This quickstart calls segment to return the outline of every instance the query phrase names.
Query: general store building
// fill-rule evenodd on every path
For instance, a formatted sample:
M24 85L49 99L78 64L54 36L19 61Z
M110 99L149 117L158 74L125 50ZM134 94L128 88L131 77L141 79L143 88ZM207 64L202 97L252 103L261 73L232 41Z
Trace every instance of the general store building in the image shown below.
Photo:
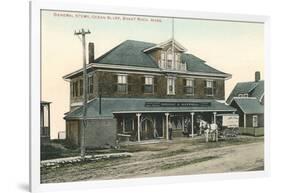
M88 80L87 97L88 99L86 116L87 120L87 127L85 133L86 146L94 147L110 145L115 145L117 139L123 136L127 137L131 141L141 141L155 138L155 129L159 138L168 139L168 125L169 121L173 124L173 137L183 136L184 132L184 123L187 119L190 122L191 130L189 135L192 137L198 134L198 120L203 119L209 122L216 122L216 115L224 113L234 113L236 109L225 104L225 81L232 77L231 75L214 68L209 65L203 60L190 53L178 42L173 39L167 41L159 44L130 40L124 41L101 56L97 58L94 57L94 43L89 43L89 63L87 68ZM79 145L81 136L80 132L82 121L82 99L83 87L82 68L65 76L64 79L69 82L70 88L70 111L65 115L66 125L66 138L73 143Z

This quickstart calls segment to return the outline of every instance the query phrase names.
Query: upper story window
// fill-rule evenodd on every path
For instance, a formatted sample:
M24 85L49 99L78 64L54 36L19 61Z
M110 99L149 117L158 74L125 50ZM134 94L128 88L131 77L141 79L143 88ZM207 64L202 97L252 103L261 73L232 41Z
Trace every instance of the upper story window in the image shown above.
M146 76L145 79L144 89L144 93L153 93L153 77L151 76Z
M169 77L167 80L167 94L170 95L175 95L175 78L173 77Z
M210 80L206 80L208 81L205 81L205 94L208 96L213 96L214 94L214 81Z
M182 63L181 58L181 53L177 52L173 53L171 48L170 48L166 51L161 50L161 57L159 61L159 64L160 68L170 70L177 70L181 71L182 70L186 70L186 64Z
M167 51L167 55L166 68L169 69L174 69L173 62L174 58L173 60L173 54L171 50L169 50Z
M89 75L88 78L88 92L89 94L93 94L93 86L94 88L93 81L93 75Z
M117 92L123 93L127 93L128 89L127 79L127 75L123 75L122 73L122 75L118 75L117 84Z
M71 85L72 83L72 97L77 97L81 96L79 90L80 85L80 81L78 80L74 80L76 81L72 81Z
M194 95L194 80L192 79L184 79L184 84L185 82L184 87L184 93L188 95Z
M83 96L83 79L80 79L79 82L79 96Z

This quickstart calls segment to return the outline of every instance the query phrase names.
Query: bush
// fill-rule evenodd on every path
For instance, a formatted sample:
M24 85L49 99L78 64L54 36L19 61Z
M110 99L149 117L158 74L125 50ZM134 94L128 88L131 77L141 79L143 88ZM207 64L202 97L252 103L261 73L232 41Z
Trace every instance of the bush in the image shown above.
M40 159L43 160L59 158L66 157L75 156L79 155L79 149L73 147L69 148L68 147L68 146L63 143L54 143L52 140L52 143L44 144L41 145Z

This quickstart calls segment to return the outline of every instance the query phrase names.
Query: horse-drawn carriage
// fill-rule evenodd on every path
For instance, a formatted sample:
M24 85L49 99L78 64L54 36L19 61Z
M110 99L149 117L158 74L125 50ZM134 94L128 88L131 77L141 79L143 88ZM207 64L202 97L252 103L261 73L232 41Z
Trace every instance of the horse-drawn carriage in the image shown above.
M216 123L212 123L210 124L207 122L203 120L200 121L200 130L204 130L204 133L206 138L206 142L210 141L209 140L209 137L211 137L213 141L218 141L219 138L225 139L234 138L238 136L239 134L239 115L235 114L218 114L220 115L216 115Z

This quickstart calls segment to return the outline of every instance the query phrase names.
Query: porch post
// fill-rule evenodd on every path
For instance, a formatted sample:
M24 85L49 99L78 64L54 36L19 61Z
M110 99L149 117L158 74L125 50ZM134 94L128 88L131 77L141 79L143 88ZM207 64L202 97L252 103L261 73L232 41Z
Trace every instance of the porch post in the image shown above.
M140 119L141 113L138 113L136 114L137 118L137 128L138 130L137 129L138 138L138 142L140 142Z
M182 129L184 133L184 115L182 118Z
M191 124L192 134L191 134L193 139L194 135L194 112L192 112L191 115Z
M48 103L48 137L50 137L50 103Z
M244 128L246 128L246 113L244 113Z
M162 118L162 136L164 139L165 127L165 120L163 116Z
M213 111L214 120L214 124L216 124L216 114L218 113L214 112Z
M123 133L125 133L125 119L126 118L122 117L122 121Z
M165 113L166 119L166 139L169 140L169 132L168 134L169 130L169 113Z

